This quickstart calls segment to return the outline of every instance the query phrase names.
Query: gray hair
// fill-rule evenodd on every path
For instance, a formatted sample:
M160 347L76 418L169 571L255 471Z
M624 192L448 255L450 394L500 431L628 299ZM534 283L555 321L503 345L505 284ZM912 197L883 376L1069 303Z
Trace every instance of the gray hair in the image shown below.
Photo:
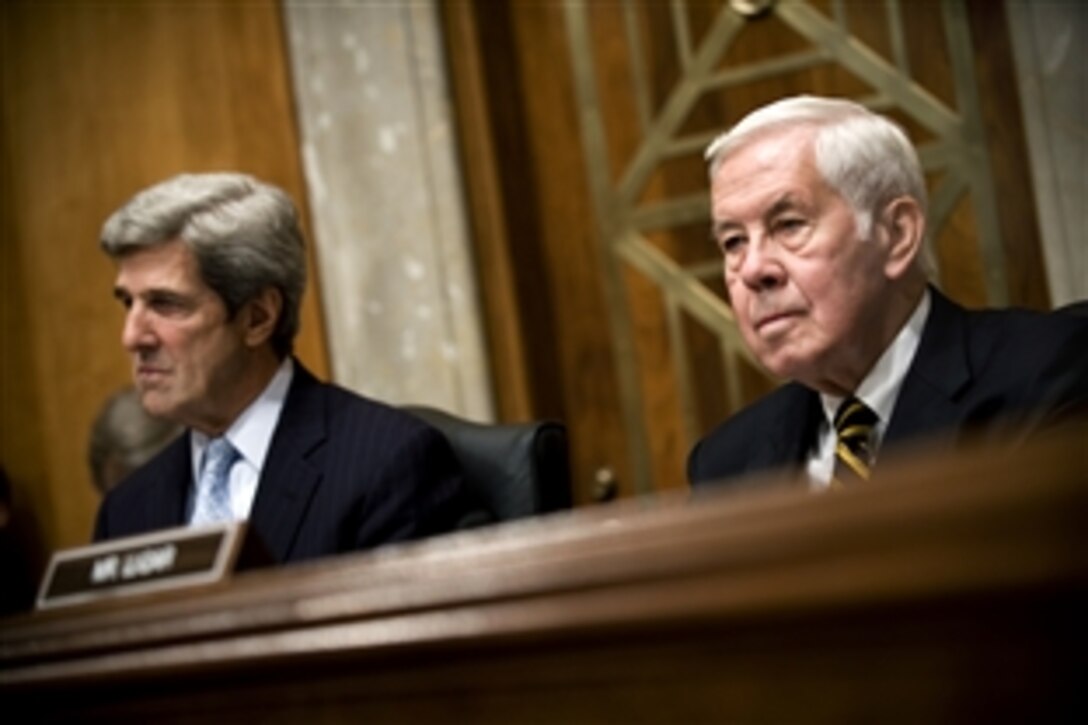
M283 309L270 341L280 358L291 353L299 325L301 301L305 286L306 268L304 242L294 204L283 190L240 173L180 174L138 193L107 220L101 232L100 247L115 260L139 249L156 246L180 239L195 255L202 280L222 299L231 318L245 304L270 286L279 290L283 297Z
M926 186L917 153L903 130L891 120L848 100L803 95L784 99L757 109L711 143L704 154L712 178L728 156L768 131L794 126L811 126L815 132L813 140L816 167L826 182L850 203L855 213L859 233L864 239L869 236L873 217L885 204L900 196L913 197L925 213L927 205Z
M183 429L179 424L163 419L152 417L141 405L138 393L134 387L128 386L117 391L106 400L92 424L87 454L93 482L98 490L104 494L124 477L144 464L181 433Z

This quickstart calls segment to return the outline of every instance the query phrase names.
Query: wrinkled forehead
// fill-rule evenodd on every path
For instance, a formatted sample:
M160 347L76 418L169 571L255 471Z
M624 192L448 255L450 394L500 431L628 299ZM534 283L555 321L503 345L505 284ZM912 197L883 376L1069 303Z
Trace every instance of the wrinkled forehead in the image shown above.
M808 192L822 191L827 185L816 166L811 134L791 133L763 134L726 156L711 177L711 201L713 218L719 219L729 215L734 206L747 206L758 200L772 197L777 198L790 194L803 196Z
M130 248L116 258L116 277L115 286L133 292L143 288L188 288L204 286L196 256L186 244L178 239L153 246Z
M781 146L798 144L813 146L822 124L809 120L786 120L754 126L746 126L743 122L711 144L707 151L708 169L711 177L715 176L718 169L731 158L746 151L753 146L761 145L766 142Z
M814 154L819 127L811 123L788 123L784 122L748 130L728 139L721 145L714 159L711 174L712 178L717 175L717 171L737 157L754 155L763 156L785 154L797 155Z

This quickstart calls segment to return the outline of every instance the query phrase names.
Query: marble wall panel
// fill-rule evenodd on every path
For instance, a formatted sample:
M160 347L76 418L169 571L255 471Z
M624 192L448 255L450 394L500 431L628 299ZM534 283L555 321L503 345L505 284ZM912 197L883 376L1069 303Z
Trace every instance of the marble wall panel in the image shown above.
M426 403L479 420L491 420L493 408L463 192L454 145L453 121L436 8L432 2L361 2L317 3L287 2L284 9L302 143L333 376L341 385L392 403Z
M1085 48L1088 41L1088 5L1070 2L1050 2L1030 3L1008 0L1007 7L1023 109L1052 302L1056 307L1077 299L1088 299L1088 246L1085 242L1085 232L1088 227L1088 67Z

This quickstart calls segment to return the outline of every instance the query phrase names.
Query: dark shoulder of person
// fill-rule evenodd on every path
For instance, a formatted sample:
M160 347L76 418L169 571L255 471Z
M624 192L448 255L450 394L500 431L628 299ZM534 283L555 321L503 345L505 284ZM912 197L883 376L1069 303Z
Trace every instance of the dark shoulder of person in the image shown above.
M42 568L40 538L31 510L16 503L13 488L4 468L0 466L0 578L0 617L28 611L33 607L37 583L35 573Z
M964 405L967 414L963 422L963 430L968 439L1013 444L1029 440L1047 432L1055 426L1088 420L1088 317L1064 309L1043 313L1019 309L975 311L969 333L972 337L970 366L980 382L966 394Z
M981 370L1006 366L1014 375L1010 377L1010 390L1030 395L1038 388L1056 388L1055 395L1082 396L1088 394L1088 301L1044 313L1015 308L974 312L975 322L973 329L977 344L975 358L971 362Z
M338 430L353 430L361 438L368 438L384 452L392 453L402 444L418 436L431 434L445 446L444 440L439 431L421 419L402 409L388 403L359 394L334 384L326 384L325 389L330 401L329 411L331 428Z
M803 440L811 432L813 407L819 405L819 396L799 383L790 381L738 411L717 426L699 441L689 454L687 467L688 479L695 486L723 484L741 475L772 470L796 462L758 454L761 450L769 454L766 444L769 437Z
M460 461L449 441L439 429L408 411L355 393L335 385L327 385L326 389L330 399L330 428L342 431L354 431L350 436L340 436L333 455L342 460L364 455L370 458L369 470L413 477L414 486L404 487L404 493L413 488L421 498L414 505L420 518L415 536L439 534L458 529L472 527L495 521L494 516L467 484ZM360 470L354 465L340 465L341 470Z

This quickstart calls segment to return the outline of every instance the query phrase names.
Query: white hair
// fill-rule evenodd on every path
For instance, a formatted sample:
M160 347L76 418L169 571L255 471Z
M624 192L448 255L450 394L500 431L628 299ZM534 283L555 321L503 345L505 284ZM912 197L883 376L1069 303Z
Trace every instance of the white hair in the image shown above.
M813 145L816 166L823 179L851 205L855 213L859 235L868 238L874 216L890 201L901 196L913 197L925 214L927 203L925 181L916 151L903 130L891 120L849 100L802 95L781 100L760 108L746 116L728 131L715 139L706 150L705 155L712 178L731 154L769 132L787 127L809 126L814 130Z

